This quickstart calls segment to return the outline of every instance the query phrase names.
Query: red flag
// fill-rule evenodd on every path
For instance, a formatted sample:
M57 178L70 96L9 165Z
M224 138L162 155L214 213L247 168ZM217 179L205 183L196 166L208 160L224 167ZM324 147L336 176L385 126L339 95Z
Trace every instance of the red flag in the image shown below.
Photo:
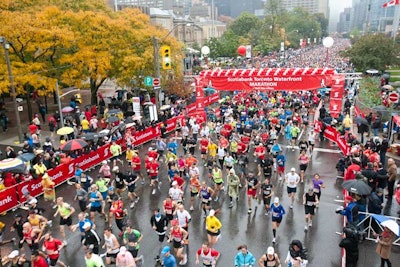
M393 6L398 5L400 4L400 0L392 0L388 2L386 2L381 6L384 8L390 7Z

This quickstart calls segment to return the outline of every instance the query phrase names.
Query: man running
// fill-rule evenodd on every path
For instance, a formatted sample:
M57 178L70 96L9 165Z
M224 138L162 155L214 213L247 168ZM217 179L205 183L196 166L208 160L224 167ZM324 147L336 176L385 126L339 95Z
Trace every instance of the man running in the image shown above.
M306 192L303 196L303 204L305 208L305 231L308 231L309 227L312 227L312 220L315 213L315 208L319 201L318 202L318 197L313 188L309 188L307 194Z
M293 209L293 205L295 200L295 196L297 191L297 186L300 181L300 176L294 171L296 171L295 168L291 168L291 171L285 175L285 181L287 185L287 191L288 195L291 199L290 209Z
M274 193L273 192L273 186L270 182L270 179L266 179L265 178L264 183L261 184L260 189L260 195L262 195L264 205L265 209L265 215L269 215L270 205L271 199Z
M210 248L207 242L205 242L201 245L203 246L197 250L196 257L196 264L200 264L201 261L203 267L215 267L218 260L220 256L220 253L216 250L212 248Z
M60 233L64 241L63 240L64 245L67 245L66 237L65 232L65 225L67 225L71 232L73 231L71 214L72 215L75 211L75 210L70 204L66 203L63 201L63 197L58 197L56 202L57 204L57 210L53 217L56 217L59 213L60 217Z
M259 185L259 182L252 172L250 172L246 180L247 192L248 211L248 215L252 213L252 207L251 203L252 199L256 199L257 197L257 189Z

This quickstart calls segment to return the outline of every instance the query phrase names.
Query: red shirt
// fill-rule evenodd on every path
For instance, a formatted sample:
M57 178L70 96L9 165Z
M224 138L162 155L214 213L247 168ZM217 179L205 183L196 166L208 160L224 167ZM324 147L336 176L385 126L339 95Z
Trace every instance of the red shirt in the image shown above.
M135 156L137 157L133 157L132 160L132 165L133 165L132 169L136 171L140 171L141 167L141 160L139 156Z
M265 159L265 152L266 150L264 146L258 146L255 148L255 152L256 156L262 160Z
M154 162L150 162L149 165L149 175L153 177L157 176L158 175L158 171L159 165L157 162L153 161Z
M34 124L33 123L28 126L28 127L31 135L36 133L38 129L38 127Z
M45 240L43 244L47 251L53 251L57 252L53 254L49 254L48 257L51 259L57 259L59 257L59 253L58 249L62 244L62 242L60 240L52 238L54 239L52 240Z
M203 250L202 248L198 249L197 254L197 255L201 256L199 255L202 255L202 252L204 253L203 254L209 256L213 257L217 257L219 255L218 251L217 251L213 249L209 248L208 251L204 251ZM211 254L210 252L211 249ZM211 255L208 254L210 253Z
M202 152L205 152L207 149L209 142L206 138L202 138L200 141L201 149Z
M37 256L36 258L37 259L32 261L33 265L33 267L48 267L47 261L41 256Z
M185 180L181 177L176 175L172 178L174 179L172 180L177 182L179 187L183 187L182 186L185 182Z
M355 164L352 164L347 168L346 173L344 179L345 180L351 180L355 179L356 175L356 172L360 172L361 171L361 167L359 165Z
M157 151L153 150L152 151L148 151L148 157L150 157L156 160L158 159L158 155Z
M239 154L243 153L246 149L246 144L240 141L238 143L238 149L237 153Z

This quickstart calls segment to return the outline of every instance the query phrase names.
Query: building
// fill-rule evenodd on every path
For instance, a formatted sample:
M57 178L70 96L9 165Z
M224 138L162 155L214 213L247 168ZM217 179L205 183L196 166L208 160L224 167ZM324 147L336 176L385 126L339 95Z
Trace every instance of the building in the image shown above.
M351 31L350 25L351 23L351 8L345 8L343 12L341 14L340 12L339 21L337 25L337 32L342 33L347 33Z
M290 11L297 7L301 7L308 11L308 12L312 14L321 13L327 18L329 19L329 0L281 0L281 7L289 11Z

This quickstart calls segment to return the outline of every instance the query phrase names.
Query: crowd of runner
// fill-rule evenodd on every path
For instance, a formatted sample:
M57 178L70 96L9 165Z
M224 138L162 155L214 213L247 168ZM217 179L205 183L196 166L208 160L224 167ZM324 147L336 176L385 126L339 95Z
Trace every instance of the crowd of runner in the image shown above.
M141 198L136 191L138 186L151 187L151 194L166 197L160 207L154 209L149 222L159 241L156 260L168 267L186 264L188 259L187 248L190 243L190 224L192 213L203 213L207 238L195 254L196 263L206 267L216 266L221 255L217 248L224 227L218 219L220 202L223 193L229 196L228 207L233 208L237 205L247 205L247 213L252 215L254 206L259 199L263 203L264 215L272 221L272 243L264 255L255 258L245 244L239 245L237 255L232 259L234 266L281 266L285 263L289 266L305 266L308 261L302 243L297 240L291 241L287 255L279 257L273 246L279 239L279 227L284 219L287 209L292 209L299 185L307 189L301 197L304 208L304 231L310 231L313 226L313 219L325 185L319 174L305 175L312 158L314 146L319 139L314 130L314 113L325 124L332 124L339 129L343 129L343 134L352 146L351 154L343 160L343 166L338 166L338 170L347 169L345 180L354 179L357 172L365 176L376 194L381 193L377 188L388 189L388 199L393 196L394 183L393 170L397 170L392 159L388 159L388 175L384 179L385 157L376 156L382 149L383 140L378 150L375 141L369 142L363 146L353 139L345 118L336 120L328 119L329 113L317 107L321 100L324 104L324 97L314 92L300 91L241 94L225 98L219 105L220 117L208 116L206 122L200 117L190 117L171 134L164 133L151 143L147 151L139 151L134 146L130 131L117 130L115 136L102 141L111 142L110 151L113 156L109 161L103 161L96 177L90 177L76 165L74 177L67 182L76 192L75 203L66 203L62 197L56 197L54 186L46 173L49 168L41 158L33 164L32 169L42 180L44 197L54 209L53 218L45 218L43 207L39 207L36 198L25 192L27 214L17 213L11 229L15 231L19 248L3 259L3 263L11 262L11 266L23 266L25 261L32 261L34 266L68 266L59 260L60 253L67 244L67 233L77 231L81 232L81 242L85 252L85 262L88 267L115 265L119 267L146 266L139 247L143 239L141 231L131 224L128 218L139 211L134 208ZM284 187L292 203L285 208L274 193L277 187ZM367 200L364 196L353 195L346 201L358 203L359 210L366 206ZM298 161L297 166L287 166L284 151L295 154ZM61 239L55 238L49 230L54 220L58 221ZM342 214L356 226L359 219L354 217L354 213L343 210ZM127 151L122 154L122 148L116 141L123 137L127 144ZM44 148L27 142L22 149ZM99 220L104 220L105 226L101 233L97 225ZM246 190L246 199L240 199L239 190ZM40 135L39 129L32 126L33 135ZM163 191L162 183L169 183L168 191ZM303 56L312 60L311 54L304 53ZM159 173L167 173L167 177L162 177ZM89 121L88 132L93 127ZM42 151L36 155L46 155ZM25 257L32 253L32 258Z

